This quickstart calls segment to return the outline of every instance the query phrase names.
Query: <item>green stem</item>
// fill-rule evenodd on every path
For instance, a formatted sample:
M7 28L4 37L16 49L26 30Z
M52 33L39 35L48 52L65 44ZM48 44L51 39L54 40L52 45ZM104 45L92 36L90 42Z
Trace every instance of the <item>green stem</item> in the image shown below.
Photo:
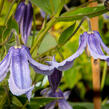
M105 82L106 75L107 71L107 62L105 62L103 72L101 83L101 90L103 90Z
M58 47L57 48L56 47L57 51L59 54L63 62L64 59L64 56L63 55L60 51Z
M80 15L66 16L61 16L56 18L57 20L57 22L62 21L67 21L65 22L69 21L68 22L70 21L79 20L83 18L85 16L89 17L90 18L97 16L98 16L107 12L109 11L105 8L101 9L103 10L99 10L96 12L92 12L85 14Z
M13 1L9 9L8 13L5 18L4 24L5 26L8 20L8 18L10 14L12 8L16 1L17 0L13 0Z
M58 17L64 5L64 0L62 0L56 14L55 15L48 23L46 26L47 27L43 29L42 27L41 31L37 34L37 38L36 36L34 43L35 42L32 47L30 51L31 55L36 48L37 51L39 47L41 43L41 42L43 39L45 35L48 31L54 24L56 21L56 17Z
M43 39L45 35L48 31L54 24L56 22L56 18L55 17L51 19L48 23L45 29L44 30L40 30L42 31L38 33L37 36L37 37L34 42L35 42L32 47L30 51L31 55L35 49L38 48L39 48L40 44Z
M65 3L64 7L66 11L69 11L70 10L66 4Z
M44 20L42 27L42 29L45 29L47 22L47 17L48 15L46 13Z
M6 44L12 36L13 34L12 32L10 36L9 34L4 41L0 43L0 46L2 46Z
M16 46L19 47L21 46L19 37L16 31L17 30L12 29L12 31L15 35L16 42Z
M60 14L64 6L65 2L65 0L61 0L61 1L58 8L57 13L56 12L55 17L59 17Z
M29 104L29 103L28 99L23 106L22 109L26 109L27 104Z
M4 2L6 0L2 0L0 4L0 15L1 17L2 8L3 10Z
M71 10L73 11L77 10L79 8L85 7L91 3L99 1L97 0L92 0L90 1L89 1L81 5L76 7L73 9Z
M87 16L84 17L83 18L73 33L69 39L65 41L66 42L60 45L57 45L54 47L50 49L41 55L47 54L46 53L58 48L59 48L66 44L72 37L73 35L74 37L74 35L78 30L85 20L87 20L89 28L89 32L90 31L92 30L90 20Z

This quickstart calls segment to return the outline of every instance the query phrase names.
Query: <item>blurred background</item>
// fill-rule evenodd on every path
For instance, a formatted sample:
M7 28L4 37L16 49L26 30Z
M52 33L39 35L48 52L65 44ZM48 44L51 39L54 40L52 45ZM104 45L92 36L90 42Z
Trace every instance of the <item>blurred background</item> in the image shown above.
M91 61L90 57L87 56L85 52L75 60L72 68L64 72L63 73L63 77L59 86L59 87L63 92L66 91L70 90L71 92L70 96L69 96L68 100L70 103L75 102L92 102L93 100L92 78ZM76 20L78 21L68 22L59 22L54 24L54 25L49 31L43 41L42 41L37 54L34 52L33 56L32 54L33 59L37 60L39 62L46 64L45 61L50 60L51 60L52 56L56 55L56 59L59 63L60 62L70 56L74 53L75 53L78 47L79 43L79 35L88 30L88 27L87 22L84 22L77 32L71 39L70 41L69 41L59 49L60 48L54 48L57 44L61 33L67 28L76 22L75 27L76 28L81 20ZM101 77L101 82L102 86L101 90L101 94L102 104L108 103L109 95L109 66L108 68L106 62L102 61L100 63L101 70L100 71ZM41 10L40 8L33 5L34 9L34 15L32 27L32 31L28 41L28 47L31 47L34 40L34 37L37 37L37 34L42 27L43 25L44 19L41 14ZM49 87L49 82L48 84L47 76L39 75L41 74L36 74L30 66L31 72L31 77L33 81L33 83L36 83L36 87L35 87L33 95L34 97L41 96L39 92L45 88ZM99 18L99 31L101 35L103 41L109 48L109 20L108 13L104 14L106 15L100 15ZM13 95L9 92L7 80L9 75L8 75L6 79L2 82L0 84L0 102L2 102L3 106L5 109L11 104L11 100ZM63 9L61 13L61 14L65 12L70 8L74 9L74 8L86 3L89 0L66 0L66 5ZM3 25L5 21L6 15L13 1L14 0L4 0L4 6L2 12L0 16L0 26L4 26ZM2 60L4 56L7 52L10 46L14 45L14 38L12 38L6 45L4 49L4 47L0 47L0 60ZM12 8L10 16L14 13L17 5L18 5L18 1ZM99 5L103 4L103 0L99 0L97 5ZM21 102L25 104L25 102L19 97L17 97ZM53 17L49 15L48 15L48 21ZM103 84L102 79L104 79L104 83ZM102 75L105 73L105 76Z

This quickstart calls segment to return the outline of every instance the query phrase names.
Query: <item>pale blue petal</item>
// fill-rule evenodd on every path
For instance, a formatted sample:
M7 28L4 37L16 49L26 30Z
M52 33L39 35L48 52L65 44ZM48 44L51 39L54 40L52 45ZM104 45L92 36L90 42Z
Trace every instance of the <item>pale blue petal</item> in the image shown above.
M97 59L108 60L109 56L105 56L100 46L100 43L98 39L96 39L98 38L93 35L92 37L92 35L88 35L88 49L90 52L91 56L95 59Z
M58 103L59 109L72 109L72 108L69 104L65 99L60 99L62 100L58 100Z
M94 52L97 54L101 55L105 55L104 54L101 48L99 39L98 39L94 33L90 34L87 34L88 40L88 47L90 47L93 51Z
M35 72L47 75L53 74L51 73L54 71L54 67L53 66L49 66L47 65L41 64L32 59L30 55L27 51L26 49L24 50L26 57L27 55L28 60L32 66L34 68Z
M11 91L13 95L19 96L23 94L25 94L32 91L34 87L35 86L28 87L30 88L21 89L17 86L15 82L12 74L10 74L10 77L8 81L9 83L10 92ZM29 97L28 100L30 99Z
M40 92L41 95L46 96L47 92L48 94L49 88L46 88L44 89Z
M12 54L11 48L8 53L5 58L4 58L0 64L0 82L5 78L9 70L10 63Z
M66 100L65 100L63 92L59 89L59 90L56 94L57 97L64 97L61 99L57 100L58 102L59 109L72 109L72 108Z
M60 63L54 63L54 65L58 70L63 71L68 69L72 67L74 61L77 57L81 55L86 47L86 37L83 35L81 35L80 38L80 42L78 50L71 56L66 59Z
M28 61L23 51L25 49L19 48L15 49L14 48L11 62L11 64L10 68L11 72L10 78L9 81L10 87L13 94L17 95L26 94L28 98L29 100L31 96L31 92L33 88L32 86L31 88L31 84L32 82L30 77L30 73ZM11 89L15 87L17 87L17 88L16 92L14 89ZM13 86L11 85L13 82Z
M70 94L71 94L71 91L67 91L63 93L65 99L67 100L68 99Z
M104 43L102 40L100 35L99 32L95 31L94 32L94 33L96 36L100 41L100 43L106 53L109 54L109 49Z
M54 109L56 102L55 100L54 102L52 102L46 105L45 108L46 109Z

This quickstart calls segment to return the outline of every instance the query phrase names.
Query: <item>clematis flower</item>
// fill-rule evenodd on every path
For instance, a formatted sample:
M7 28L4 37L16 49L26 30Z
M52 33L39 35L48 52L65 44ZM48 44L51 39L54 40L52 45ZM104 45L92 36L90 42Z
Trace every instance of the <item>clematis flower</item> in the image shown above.
M24 3L26 2L21 2L18 6L16 10L15 17L15 18L19 25L20 32L22 36L22 39L25 45L27 43L28 37L30 34L32 26L33 14L33 10L31 2L30 2L27 4Z
M59 89L58 88L58 84L59 86L62 76L62 71L59 71L59 70L55 68L52 74L48 76L49 83L51 88L50 90L46 89L45 89L40 93L46 97L60 97L60 99L58 100L54 100L54 101L50 103L45 106L45 109L54 109L56 104L58 104L58 107L61 109L72 109L72 108L66 100L68 97L70 93L69 91L68 91L64 93ZM53 62L54 60L56 64L56 62L54 59L56 58L53 57ZM50 64L49 61L48 63Z
M49 90L46 94L46 95L43 93L45 96L46 97L56 97L60 99L56 100L55 100L51 102L45 106L45 109L54 109L57 103L59 108L60 109L72 109L72 108L66 100L68 97L70 93L69 91L64 92L64 94L60 89L56 89L58 90L54 93L53 94L52 90Z
M41 64L33 60L30 55L29 50L27 47L22 45L18 47L14 46L9 49L8 53L5 58L4 58L0 64L0 82L5 78L9 70L10 70L10 76L8 82L9 82L9 86L10 90L13 94L14 95L19 96L23 94L27 94L26 95L28 99L29 100L30 100L31 94L34 87L34 85L32 85L32 81L30 77L30 75L29 64L34 66L36 71L38 72L36 73L39 73L49 75L54 71L54 67Z
M108 62L108 66L109 64L109 56L106 56L102 50L102 47L106 53L109 54L109 49L103 42L99 33L100 32L94 31L90 32L84 32L81 36L80 34L79 45L78 50L71 56L64 60L65 61L59 62L61 63L56 62L55 58L54 57L53 61L47 62L51 65L55 67L54 68L58 69L59 71L63 71L68 69L72 67L74 60L83 53L84 50L86 50L89 55L90 53L90 57L91 56L95 59L99 59L104 60Z
M103 42L100 35L97 31L92 31L94 32L85 32L81 35L80 36L80 40L79 49L80 47L82 52L85 48L89 50L88 51L93 58L95 59L99 59L104 60L108 62L108 66L109 64L109 56L107 56L103 53L102 48L103 48L106 53L109 54L109 49ZM79 55L79 51L77 51L78 53Z

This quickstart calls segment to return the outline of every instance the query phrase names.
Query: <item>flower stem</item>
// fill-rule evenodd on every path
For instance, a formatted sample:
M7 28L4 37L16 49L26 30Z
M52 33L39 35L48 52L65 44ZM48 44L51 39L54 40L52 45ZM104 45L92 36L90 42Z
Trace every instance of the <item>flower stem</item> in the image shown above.
M85 16L83 18L73 33L72 36L76 33L85 20L87 20L89 29L89 31L92 31L91 23L89 17Z
M37 37L34 42L35 42L32 47L30 51L31 55L33 53L34 49L39 48L40 44L43 39L45 35L48 31L53 25L56 21L56 18L55 17L51 19L48 23L45 29L44 30L40 30L42 31L37 34L38 39ZM39 36L40 36L40 37L39 38Z
M99 59L95 60L92 56L91 58L92 70L92 77L93 87L94 95L93 99L94 105L94 109L101 109L101 104L100 89L100 60ZM91 23L93 31L94 30L98 30L98 17L95 17L91 19ZM93 3L89 6L92 7L93 7L97 6L97 2ZM90 1L92 0L88 0Z
M1 17L2 8L3 10L4 2L6 0L1 0L0 5L0 15Z
M12 29L12 33L16 34L15 35L16 42L16 46L19 47L21 46L19 37L16 31L17 30Z
M0 46L2 46L6 44L10 39L12 37L13 33L12 32L10 36L9 34L4 41L0 43Z
M105 79L107 71L107 62L105 62L103 72L101 83L101 92L103 90L105 82Z
M65 3L64 7L66 11L69 11L70 10L66 4Z
M61 11L64 5L65 1L63 0L61 0L61 2L57 11L57 12L53 18L46 24L46 28L42 28L38 34L37 33L37 37L36 37L34 42L35 42L32 47L30 51L31 55L36 48L37 51L44 37L48 31L55 23L57 19L55 18L58 17L59 17Z

